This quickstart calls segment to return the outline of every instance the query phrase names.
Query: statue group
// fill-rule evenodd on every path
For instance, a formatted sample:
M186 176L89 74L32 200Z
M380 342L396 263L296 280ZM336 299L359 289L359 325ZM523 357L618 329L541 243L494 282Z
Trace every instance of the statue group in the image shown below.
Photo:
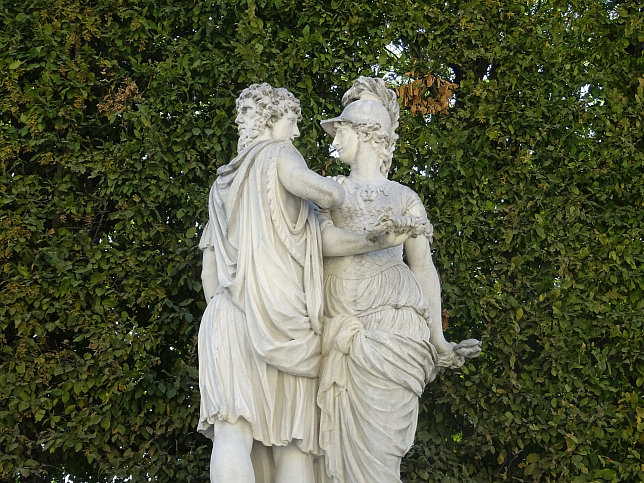
M481 345L475 338L451 344L443 336L439 278L431 258L432 228L421 200L414 191L387 178L396 141L399 111L395 93L380 79L360 77L343 96L343 113L320 124L332 138L339 160L351 167L349 176L323 177L311 171L291 141L299 135L300 105L289 91L262 83L250 86L237 98L238 156L221 168L209 194L209 219L199 244L203 252L202 284L208 304L201 322L198 341L201 402L198 430L213 440L210 468L211 482L400 482L400 461L413 443L421 392L442 368L460 367L466 359L480 355Z

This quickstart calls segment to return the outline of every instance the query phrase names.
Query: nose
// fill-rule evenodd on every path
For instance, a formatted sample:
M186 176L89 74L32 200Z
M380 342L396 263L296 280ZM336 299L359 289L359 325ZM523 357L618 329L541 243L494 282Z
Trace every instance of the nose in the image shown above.
M337 149L338 147L338 134L336 133L331 144Z

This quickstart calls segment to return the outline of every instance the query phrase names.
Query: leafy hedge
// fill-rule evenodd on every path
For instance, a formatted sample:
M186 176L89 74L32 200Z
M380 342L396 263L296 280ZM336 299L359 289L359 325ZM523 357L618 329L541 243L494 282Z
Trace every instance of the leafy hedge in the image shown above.
M381 75L400 86L431 73L458 84L448 115L421 116L404 107L392 177L418 190L435 225L435 260L442 277L451 340L473 335L484 340L484 355L458 372L445 373L424 394L417 443L403 465L404 478L411 481L642 481L643 428L643 208L644 14L635 1L465 1L421 2L409 0L311 1L36 0L0 4L0 202L0 479L24 481L59 481L68 474L76 481L112 481L114 477L166 481L205 481L210 442L195 432L198 410L196 338L202 303L198 238L207 215L206 198L217 168L233 157L237 135L232 122L235 96L248 84L261 80L291 89L302 101L304 119L298 146L314 169L332 174L340 169L328 158L328 142L316 121L338 112L342 93L358 75Z

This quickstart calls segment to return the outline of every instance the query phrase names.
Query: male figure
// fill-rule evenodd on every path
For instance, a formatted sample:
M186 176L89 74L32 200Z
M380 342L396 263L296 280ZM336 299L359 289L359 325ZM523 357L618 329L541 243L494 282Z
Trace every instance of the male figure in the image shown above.
M291 142L299 134L297 123L301 116L299 102L286 89L276 89L267 84L255 84L244 90L237 101L239 133L238 156L220 170L209 195L209 218L200 243L203 254L202 286L208 303L199 331L199 366L201 401L199 430L213 439L210 473L212 482L253 482L255 477L250 453L253 448L272 448L276 482L314 482L312 455L318 454L318 409L316 405L317 379L320 360L320 338L322 310L322 263L319 226L310 200L326 210L342 204L344 192L340 184L311 172Z

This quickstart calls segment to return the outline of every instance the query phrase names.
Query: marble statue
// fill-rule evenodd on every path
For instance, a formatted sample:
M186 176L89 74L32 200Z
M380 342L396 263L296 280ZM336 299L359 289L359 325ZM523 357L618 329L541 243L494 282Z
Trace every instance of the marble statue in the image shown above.
M311 172L291 141L299 134L297 123L301 116L299 103L291 93L264 83L253 85L243 91L236 103L239 134L238 156L221 168L209 194L209 219L199 244L203 252L203 288L208 304L202 318L198 339L201 403L198 430L214 440L209 474L212 482L249 482L256 481L314 482L313 455L319 454L318 438L319 412L316 402L321 352L322 312L322 263L320 226L312 202L322 209L335 209L343 202L344 191L337 182Z
M461 367L465 359L478 356L481 349L480 341L469 339L457 344L448 342L443 335L439 278L431 257L430 246L433 230L421 201L414 191L387 178L396 140L399 112L395 94L379 79L360 77L344 96L342 115L322 122L322 127L331 135L340 160L350 166L350 175L334 178L345 190L344 202L321 212L322 245L324 257L324 329L322 345L323 358L317 399L321 412L319 441L325 460L325 474L320 478L335 482L399 482L401 459L412 445L418 416L419 398L426 384L434 379L441 368ZM375 240L384 233L398 238L397 245L366 252L363 239ZM407 263L402 262L405 251Z

